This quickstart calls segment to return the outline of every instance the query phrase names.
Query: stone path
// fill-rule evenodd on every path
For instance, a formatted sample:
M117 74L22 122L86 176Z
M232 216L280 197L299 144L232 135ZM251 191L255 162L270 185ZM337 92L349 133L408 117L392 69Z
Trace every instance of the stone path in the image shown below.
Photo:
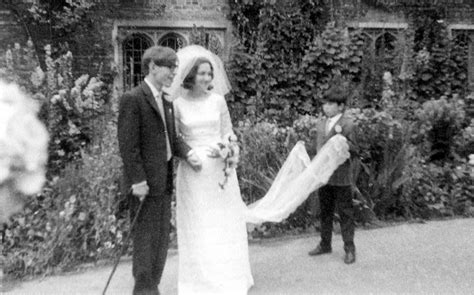
M310 236L276 240L267 240L251 244L250 249L251 266L256 285L250 290L249 295L266 294L426 294L474 294L474 219L456 219L447 221L435 221L422 224L404 224L396 226L370 230L360 230L356 231L357 261L354 265L344 265L343 260L342 240L338 234L334 238L332 254L318 257L308 257L307 252L313 248L318 240L318 236ZM111 266L91 269L82 273L50 277L18 284L6 294L100 294L111 270ZM131 294L133 284L130 259L126 259L119 266L107 294ZM163 294L176 294L178 254L171 250L160 289Z

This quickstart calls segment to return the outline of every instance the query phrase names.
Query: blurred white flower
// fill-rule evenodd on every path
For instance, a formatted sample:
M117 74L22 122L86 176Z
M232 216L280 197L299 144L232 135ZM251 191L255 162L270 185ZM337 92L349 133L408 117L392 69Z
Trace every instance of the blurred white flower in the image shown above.
M391 86L393 83L392 74L390 72L386 71L387 72L384 72L383 76L383 80L384 82L387 86Z
M96 78L97 77L92 77L89 81L88 85L86 86L82 92L83 96L87 98L89 100L94 100L96 93L97 92L103 87L104 83Z
M34 194L40 191L42 187L46 180L45 175L45 170L43 169L39 169L34 172L27 172L23 173L22 177L17 178L15 181L17 188L25 194L30 195Z
M0 185L5 185L5 189L1 192L0 196L2 203L22 203L16 193L28 194L27 195L38 193L41 189L45 179L44 175L47 158L48 134L44 126L37 117L38 108L38 104L21 91L17 85L7 83L0 81ZM21 206L11 206L9 211L1 210L0 221L4 221L11 214Z
M61 74L58 74L57 76L58 84L61 85L62 85L62 84L64 80L64 79Z
M117 218L113 215L109 215L108 217L108 221L110 222L114 222L116 219Z
M50 52L52 47L50 46L52 45L48 44L44 46L44 50L48 52L49 51Z
M59 94L62 99L66 98L68 92L66 91L68 90L62 89L58 91Z
M87 74L83 74L74 82L75 86L75 88L79 88L79 89L85 86L89 78L89 75Z
M79 87L75 87L71 89L71 93L70 93L72 98L76 100L77 99L79 99L81 94L80 92L80 88Z
M70 204L71 203L75 203L76 201L76 195L72 195L69 199Z
M39 66L38 65L35 69L35 70L31 75L31 81L34 86L37 87L41 86L45 78L45 74Z
M52 96L50 101L51 101L52 104L54 104L58 103L61 99L59 95L57 94Z
M78 218L80 221L84 221L86 218L86 214L84 212L80 212L78 216Z
M78 128L73 122L69 120L68 122L69 132L68 130L69 135L75 135L80 134L80 130Z
M425 65L429 62L430 58L430 53L425 46L422 50L418 51L416 57L415 56L415 61L419 64Z

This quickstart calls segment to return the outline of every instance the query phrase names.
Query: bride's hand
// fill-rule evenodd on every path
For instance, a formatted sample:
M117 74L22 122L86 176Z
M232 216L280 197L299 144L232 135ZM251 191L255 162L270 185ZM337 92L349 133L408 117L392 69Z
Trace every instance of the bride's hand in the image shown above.
M211 158L217 158L221 157L220 152L220 148L216 145L211 145L213 146L209 146L206 148L207 156Z
M192 167L194 171L199 172L202 168L202 162L198 155L193 151L191 151L186 160L188 164Z

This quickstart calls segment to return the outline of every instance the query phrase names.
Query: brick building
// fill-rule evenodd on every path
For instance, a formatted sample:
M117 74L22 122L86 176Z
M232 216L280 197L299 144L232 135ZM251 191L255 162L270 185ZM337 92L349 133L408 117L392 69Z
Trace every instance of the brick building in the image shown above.
M114 19L111 29L111 34L114 50L113 57L115 62L119 67L123 77L117 77L117 85L121 88L127 88L141 80L140 57L145 47L155 44L167 46L177 49L192 43L194 39L199 39L201 44L203 43L224 58L228 56L232 41L232 24L227 17L229 8L227 0L166 0L166 7L163 13L158 17L152 12L157 6L156 2L161 1L145 0L125 1L116 0L116 2L128 2L120 5L129 12L128 15L136 15L125 19Z
M380 44L384 44L390 46L400 39L404 39L409 22L403 12L403 8L411 7L422 13L424 12L429 13L433 9L430 5L439 5L444 6L443 17L437 21L446 24L451 38L455 38L468 45L468 82L471 88L474 92L474 0L374 0L368 1L354 0L339 0L340 5L337 9L339 13L345 14L345 19L349 20L346 25L350 28L361 28L370 42L373 54L377 54ZM377 3L386 5L390 5L390 11L377 8ZM374 6L369 7L362 2L372 2Z
M118 68L119 74L115 81L117 91L122 91L131 87L141 80L140 57L144 50L151 45L158 44L168 46L177 49L191 43L193 39L198 38L225 59L228 55L233 44L232 25L227 16L229 9L229 1L235 0L97 0L119 8L125 17L114 19L104 19L103 26L104 34L110 41L110 59L114 61ZM445 17L441 20L447 24L450 35L454 38L460 38L469 44L469 82L474 90L474 0L375 0L371 1L355 0L326 0L332 6L331 13L344 15L350 28L362 28L376 53L380 43L389 44L404 36L408 23L401 9L397 11L397 4L403 2L405 6L410 5L410 1L420 9L424 9L420 3L431 4L446 4ZM9 12L0 8L0 43L14 35L18 36L22 31ZM394 7L389 12L374 5L366 5L367 2L390 4ZM28 2L33 2L38 0L24 0ZM165 3L165 10L161 9Z

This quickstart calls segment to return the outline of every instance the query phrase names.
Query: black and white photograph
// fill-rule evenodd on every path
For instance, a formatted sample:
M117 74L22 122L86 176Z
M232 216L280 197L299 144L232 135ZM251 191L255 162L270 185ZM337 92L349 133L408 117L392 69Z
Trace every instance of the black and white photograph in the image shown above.
M190 295L447 294L474 294L474 0L0 0L0 251L0 293L10 295L128 295Z

